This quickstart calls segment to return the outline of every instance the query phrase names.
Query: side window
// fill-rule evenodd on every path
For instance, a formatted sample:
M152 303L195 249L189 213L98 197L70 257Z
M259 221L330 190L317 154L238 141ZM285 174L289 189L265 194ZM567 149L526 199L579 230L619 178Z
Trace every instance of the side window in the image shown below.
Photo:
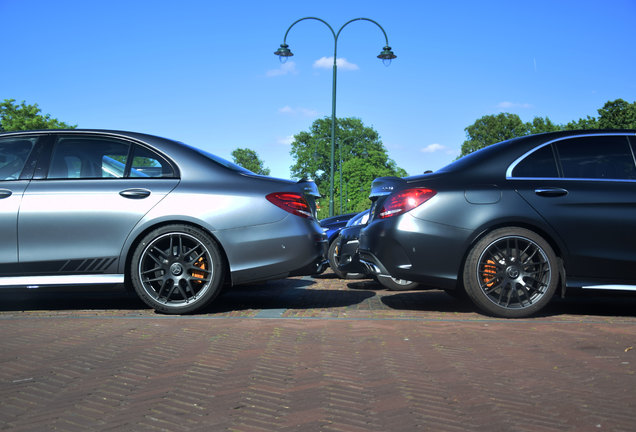
M513 171L512 176L519 178L555 178L559 177L556 161L551 146L547 145L535 151L529 155L516 166Z
M627 138L623 136L597 136L593 137L575 138L556 143L556 147L565 178L606 179L636 179L636 164Z
M23 138L10 138L6 139L0 140L0 181L11 180L18 180L24 167L37 138L31 138L27 139Z
M130 148L130 144L121 141L99 138L75 136L71 137L60 137L54 145L47 179L64 179L79 178L83 179L98 178L120 178L124 177L126 164Z
M133 178L144 177L174 177L174 173L170 165L161 157L155 153L139 146L135 146L133 156L129 177Z

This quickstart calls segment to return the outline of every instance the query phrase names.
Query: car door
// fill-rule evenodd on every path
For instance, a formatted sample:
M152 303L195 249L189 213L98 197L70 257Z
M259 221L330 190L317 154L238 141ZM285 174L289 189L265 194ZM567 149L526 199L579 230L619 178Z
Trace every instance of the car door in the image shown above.
M58 135L50 145L49 156L43 165L38 166L34 178L25 190L18 219L19 257L22 269L26 274L60 274L111 273L115 272L122 247L129 234L142 217L174 188L179 180L170 174L169 164L157 154L136 144L113 138L87 134ZM149 174L130 167L129 158L153 169Z
M634 156L627 137L622 135L594 135L561 140L552 144L561 178L517 180L515 184L518 193L537 210L562 238L568 250L567 271L570 278L591 282L600 279L607 281L636 281L636 272L634 265L636 258L636 170Z
M18 255L17 234L17 221L18 213L23 194L29 182L28 178L20 178L30 154L36 143L37 137L14 136L0 139L0 262L0 276L17 272Z

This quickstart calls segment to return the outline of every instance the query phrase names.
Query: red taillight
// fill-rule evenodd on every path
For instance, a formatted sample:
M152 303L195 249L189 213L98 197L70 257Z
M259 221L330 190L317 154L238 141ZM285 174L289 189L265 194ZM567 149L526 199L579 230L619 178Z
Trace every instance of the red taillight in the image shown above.
M381 209L379 214L379 218L386 218L401 214L411 210L427 201L437 193L433 190L425 188L412 188L394 194L388 197Z
M299 194L293 193L280 192L278 193L273 193L266 196L267 200L286 211L298 216L308 218L312 218L312 212L305 198Z

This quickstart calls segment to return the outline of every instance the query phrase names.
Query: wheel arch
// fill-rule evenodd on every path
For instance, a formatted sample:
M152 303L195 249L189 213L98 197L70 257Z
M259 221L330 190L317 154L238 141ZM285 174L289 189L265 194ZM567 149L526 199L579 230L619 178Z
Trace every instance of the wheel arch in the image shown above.
M565 246L557 239L556 234L553 234L537 225L522 221L502 221L479 230L477 234L473 236L470 242L464 251L457 277L458 282L457 287L459 288L463 287L463 274L466 261L471 250L481 239L497 229L504 228L522 228L533 232L544 239L550 246L553 250L559 261L560 265L559 271L560 283L562 290L562 295L565 295L566 276Z
M132 260L133 255L135 250L142 240L149 232L162 227L175 224L186 225L200 230L209 236L217 245L221 254L223 270L225 271L225 279L224 284L231 284L232 280L231 275L228 257L226 252L222 244L219 240L216 235L204 226L187 220L165 220L148 226L143 230L136 234L135 238L129 245L127 249L122 252L124 255L124 277L126 290L130 291L133 289L130 279Z

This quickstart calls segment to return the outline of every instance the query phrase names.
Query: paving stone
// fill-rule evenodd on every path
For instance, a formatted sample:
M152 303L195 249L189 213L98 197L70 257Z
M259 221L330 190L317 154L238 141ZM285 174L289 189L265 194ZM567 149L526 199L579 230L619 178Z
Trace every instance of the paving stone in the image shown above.
M294 278L233 288L200 314L173 318L154 313L130 294L114 289L84 292L80 290L0 291L0 430L121 431L387 431L632 431L636 422L636 296L628 293L617 295L580 294L555 301L537 318L503 321L478 314L470 304L461 303L441 291L388 292L372 281L342 281L327 273L315 278Z

